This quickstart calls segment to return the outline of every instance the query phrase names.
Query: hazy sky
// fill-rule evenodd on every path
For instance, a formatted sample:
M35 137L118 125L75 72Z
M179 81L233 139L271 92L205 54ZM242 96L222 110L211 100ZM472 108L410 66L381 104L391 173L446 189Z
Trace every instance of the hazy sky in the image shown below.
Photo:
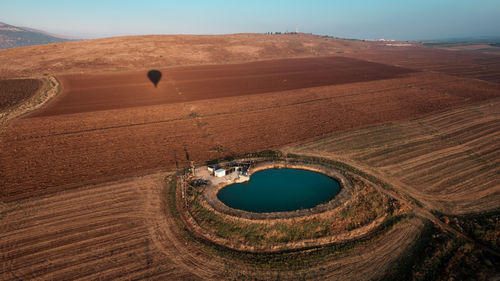
M442 38L500 35L500 0L305 0L301 1L287 0L166 0L162 1L104 0L0 0L0 21L14 25L31 27L58 34L86 38L142 34L216 34L250 32L287 31L294 31L297 23L300 31L349 38L369 39L376 38L407 40L437 39Z

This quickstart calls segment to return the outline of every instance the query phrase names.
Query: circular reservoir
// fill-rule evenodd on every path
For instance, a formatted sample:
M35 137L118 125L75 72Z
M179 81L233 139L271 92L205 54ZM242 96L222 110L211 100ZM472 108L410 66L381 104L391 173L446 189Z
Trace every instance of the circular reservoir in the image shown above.
M250 212L262 213L267 212L280 212L291 211L310 208L329 201L339 193L340 189L340 185L338 181L323 174L311 171L298 169L282 168L284 169L270 169L259 171L251 175L250 181L243 183L232 184L225 187L219 191L217 195L218 199L231 208L238 209Z

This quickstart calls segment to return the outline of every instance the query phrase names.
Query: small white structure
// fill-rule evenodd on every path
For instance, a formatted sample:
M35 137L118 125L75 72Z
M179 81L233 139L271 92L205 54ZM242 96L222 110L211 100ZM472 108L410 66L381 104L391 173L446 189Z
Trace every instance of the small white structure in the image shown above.
M222 177L226 175L226 171L223 169L217 169L216 171L215 169L214 176L217 177Z
M208 166L207 168L210 173L213 173L214 171L214 167Z

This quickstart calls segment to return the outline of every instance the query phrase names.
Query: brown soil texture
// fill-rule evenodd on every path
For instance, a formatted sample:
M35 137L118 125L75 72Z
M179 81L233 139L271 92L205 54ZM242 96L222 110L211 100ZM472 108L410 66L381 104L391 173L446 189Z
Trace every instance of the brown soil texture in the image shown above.
M386 46L386 42L372 42L356 40L348 40L305 34L284 34L280 35L260 34L233 34L231 35L208 35L204 36L182 35L131 36L52 44L0 50L0 77L25 77L73 73L77 74L86 73L148 70L154 68L161 69L183 65L223 64L282 58L338 55L414 69L438 72L463 77L480 79L500 83L500 56L473 52L442 50L425 46L413 41L409 47Z
M140 174L161 169L183 166L190 161L200 162L229 155L258 151L298 142L333 132L340 132L373 124L413 118L417 116L498 97L500 92L497 86L487 82L427 72L416 72L397 78L302 89L180 102L149 106L122 108L107 110L25 118L10 122L2 135L0 168L1 199L8 201L44 194L79 185ZM57 110L59 101L64 101L66 94L61 94L49 105L46 112ZM119 106L122 102L117 98L116 102Z
M390 47L375 43L342 40L309 35L273 35L241 34L218 36L147 36L112 38L4 50L0 51L0 77L40 76L46 74L58 74L62 79L63 93L52 100L45 109L8 122L0 128L0 280L27 279L57 280L92 279L216 280L241 278L268 279L366 280L379 278L420 233L423 223L418 217L404 221L377 239L338 256L324 258L318 264L299 272L256 269L239 261L222 258L186 240L168 210L162 171L231 155L284 147L292 151L340 160L393 185L392 197L411 201L407 195L421 202L425 208L413 208L414 212L440 225L428 210L435 209L453 213L464 213L498 208L498 133L500 65L499 56L432 49L420 47ZM283 75L301 81L289 88L278 85L279 77L269 76L265 87L252 84L251 70L242 68L232 76L220 78L221 64L288 58L322 57L333 55L356 59L336 60L355 64L353 68L369 76L349 78L340 83L314 76L317 72L309 67L310 80L283 69ZM176 72L165 76L156 90L145 78L146 70L157 68L167 73L174 67L188 65L214 74L214 84L203 80L203 74L179 72L180 76L196 78L174 85ZM92 88L95 78L106 77L112 88L120 87L112 82L115 77L133 89L136 80L139 91L127 93L128 101L115 91L114 101L95 94L93 100L83 98L84 94L109 93L104 83ZM157 94L168 90L178 96L176 101ZM373 72L374 68L395 70L390 76ZM221 81L227 78L236 83L226 89ZM204 96L198 87L212 89L211 96ZM78 97L84 105L71 105L72 96ZM122 179L155 172L148 176ZM262 76L265 68L253 75Z
M322 57L318 58L288 59L254 62L238 64L172 68L162 70L162 79L157 88L149 81L145 72L119 73L87 75L67 75L58 77L62 83L63 89L61 97L47 108L41 112L34 114L35 117L113 109L193 101L238 96L339 84L394 78L416 71L408 69L342 57Z
M29 98L33 95L40 89L43 84L41 80L35 79L7 79L3 80L0 80L0 111L3 111L16 105L19 104Z
M358 41L336 39L304 34L271 35L261 34L234 34L230 35L161 35L120 37L61 43L0 50L0 77L19 77L74 73L88 73L145 70L156 68L160 69L184 65L221 64L295 57L326 56L349 53L366 48L368 44Z
M379 239L338 256L324 257L319 264L297 272L293 270L281 271L251 267L240 262L219 257L186 240L177 227L165 204L164 182L162 173L118 182L111 182L104 185L84 187L65 191L46 197L0 204L0 217L2 224L0 235L0 280L28 280L32 279L49 280L93 280L97 279L114 280L235 280L243 277L265 280L296 280L300 275L309 280L343 280L347 279L356 280L375 278L383 274L387 268L418 234L424 224L417 218L399 224Z
M500 83L500 55L494 55L457 51L449 51L431 48L419 47L408 47L410 48L398 47L372 46L374 47L356 53L355 57L359 59L364 59L375 62L380 62L392 65L427 71L437 72L460 77L464 77L478 79L496 83Z
M500 161L500 146L498 140L500 129L500 100L496 99L479 104L471 105L409 121L397 122L329 136L291 148L294 152L332 157L352 164L365 171L369 171L422 202L426 207L448 213L460 214L494 210L500 205L500 184L498 176Z

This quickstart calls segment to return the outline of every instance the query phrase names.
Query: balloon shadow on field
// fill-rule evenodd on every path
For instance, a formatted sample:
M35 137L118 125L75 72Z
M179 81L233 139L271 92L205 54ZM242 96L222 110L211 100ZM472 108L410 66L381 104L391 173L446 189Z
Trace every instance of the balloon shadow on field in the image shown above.
M150 70L147 74L148 77L150 81L154 84L155 88L157 88L157 86L160 80L161 80L162 74L159 70Z

